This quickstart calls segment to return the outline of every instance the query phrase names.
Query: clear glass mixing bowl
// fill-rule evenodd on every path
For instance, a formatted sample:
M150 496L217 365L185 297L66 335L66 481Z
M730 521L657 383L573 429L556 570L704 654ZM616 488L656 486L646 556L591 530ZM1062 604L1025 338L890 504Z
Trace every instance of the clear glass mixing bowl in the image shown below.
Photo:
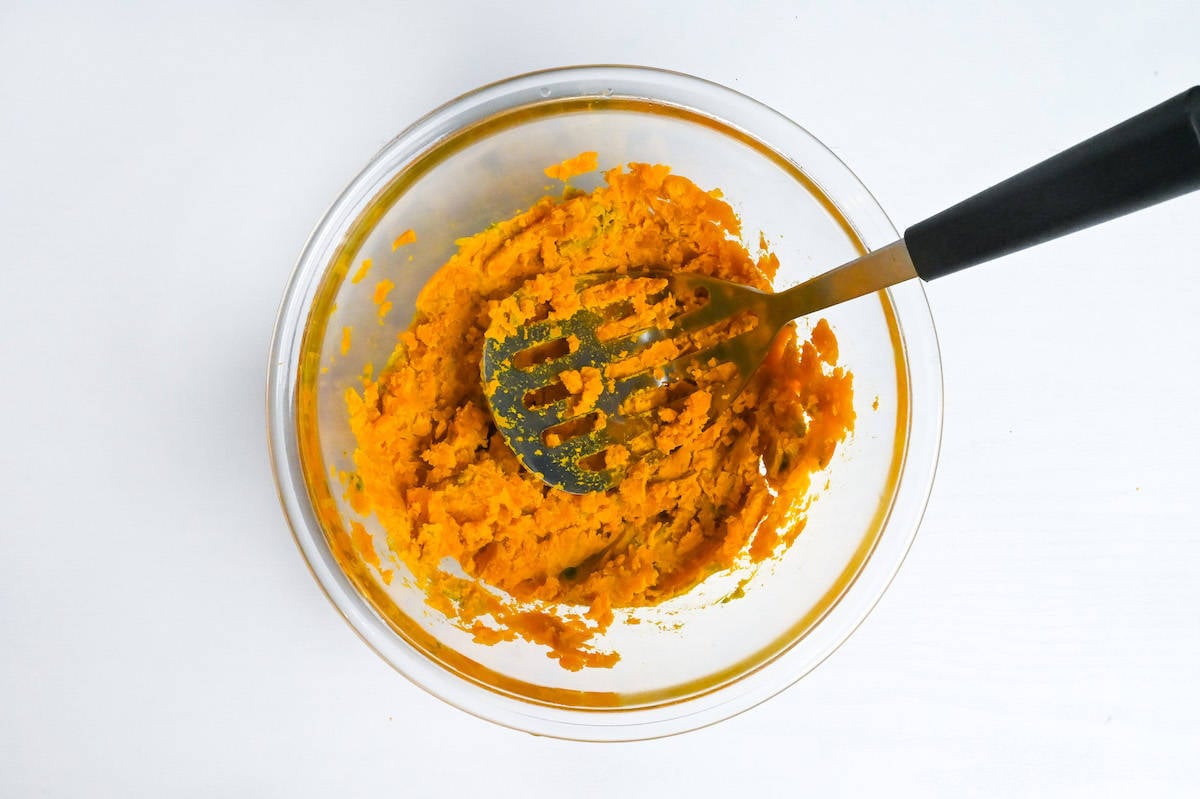
M819 664L857 627L888 585L914 538L935 471L941 424L941 376L936 337L922 288L916 281L829 310L825 315L838 335L842 360L854 373L857 428L828 469L828 488L813 506L804 532L784 556L751 573L720 574L664 606L632 612L641 624L616 623L596 645L622 654L616 667L567 672L535 645L517 641L483 647L428 607L400 570L390 584L356 555L347 531L355 515L334 472L354 470L344 391L357 386L365 364L384 365L399 331L409 325L416 293L455 249L455 241L531 205L551 189L542 169L585 150L598 150L602 169L631 162L664 163L704 188L720 188L741 217L751 246L764 234L782 263L775 288L785 288L898 237L882 209L847 167L803 128L746 96L692 76L638 67L593 66L532 73L483 87L434 111L387 144L332 205L305 247L282 302L271 354L268 391L269 439L279 494L298 544L323 590L359 635L401 673L436 696L477 716L532 733L584 740L625 740L661 736L701 727L736 714L777 693ZM372 288L384 276L395 282L392 313L379 325ZM355 284L350 277L366 257L374 262L369 278ZM417 242L393 251L398 233L415 229ZM360 519L385 553L382 530L368 517ZM720 602L745 576L750 578L740 599ZM353 346L342 355L342 330L353 327ZM599 174L572 182L589 189Z

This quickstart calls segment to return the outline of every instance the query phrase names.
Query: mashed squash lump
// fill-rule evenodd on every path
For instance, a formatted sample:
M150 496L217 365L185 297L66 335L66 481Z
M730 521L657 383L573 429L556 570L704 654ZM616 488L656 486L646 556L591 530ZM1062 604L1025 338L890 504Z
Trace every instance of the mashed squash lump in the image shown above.
M345 396L357 446L346 492L356 512L374 515L387 535L390 559L407 567L433 607L484 645L520 638L543 646L566 669L612 666L620 655L593 645L621 609L654 606L688 591L716 572L778 556L802 532L813 480L853 428L852 375L838 364L837 339L824 319L802 341L791 324L779 334L766 361L732 405L713 417L703 389L660 411L652 443L658 458L633 458L623 479L610 491L575 496L552 488L521 466L494 425L480 380L480 362L485 332L513 292L532 283L552 292L568 290L576 277L593 271L659 269L696 271L768 289L779 263L763 244L755 257L740 243L740 222L718 191L705 191L661 165L632 164L605 172L603 185L588 193L568 189L560 199L544 198L528 210L465 239L419 294L414 318L385 368ZM577 409L585 409L597 388L596 374L563 375ZM546 171L562 180L596 163L591 152Z

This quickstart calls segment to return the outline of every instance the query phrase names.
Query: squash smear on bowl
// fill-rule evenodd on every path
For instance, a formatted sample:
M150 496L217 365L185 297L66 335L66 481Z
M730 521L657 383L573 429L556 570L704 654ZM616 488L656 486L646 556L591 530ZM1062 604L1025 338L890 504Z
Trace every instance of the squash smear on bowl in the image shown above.
M544 198L528 210L458 242L458 249L418 295L414 320L400 338L387 367L345 395L356 443L353 505L361 513L373 513L386 534L390 557L408 567L432 606L483 644L522 639L540 645L566 669L613 666L620 656L595 644L614 621L614 610L653 606L683 594L715 573L780 555L802 531L816 476L853 428L852 375L837 363L837 339L823 319L803 341L791 324L778 335L768 358L733 404L711 419L704 389L662 409L648 444L657 457L633 458L623 479L613 490L575 496L552 488L521 466L492 421L479 374L485 330L506 313L505 302L516 290L533 286L559 312L572 308L574 277L595 271L647 268L698 271L768 290L779 261L763 247L752 257L740 240L740 222L718 191L705 191L661 165L633 164L604 173L604 183L589 193L568 189L561 198ZM567 378L578 408L586 408L596 389L597 375L579 374ZM570 159L553 174L573 175L580 159ZM614 460L629 454L609 451Z

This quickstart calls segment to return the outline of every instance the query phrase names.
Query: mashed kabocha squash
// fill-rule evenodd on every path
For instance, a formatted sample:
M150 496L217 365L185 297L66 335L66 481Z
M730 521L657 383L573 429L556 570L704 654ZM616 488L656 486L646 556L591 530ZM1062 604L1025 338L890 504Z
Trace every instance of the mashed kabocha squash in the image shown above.
M756 258L741 244L739 221L718 191L705 191L663 165L633 164L604 173L604 184L589 193L570 189L466 239L420 292L412 325L402 333L388 365L345 396L356 444L355 474L347 476L347 498L360 514L373 513L386 534L391 559L407 567L433 607L485 645L519 638L541 645L566 669L613 666L620 656L592 644L614 621L614 610L654 606L686 592L712 574L781 554L801 533L815 475L823 469L854 425L851 374L837 363L837 339L824 319L815 325L809 340L800 340L791 324L779 334L767 360L734 404L710 419L707 391L695 391L674 409L663 409L653 440L658 458L633 461L620 484L610 491L575 496L552 488L521 466L492 421L480 381L480 361L485 332L511 293L533 282L552 292L591 271L651 268L697 271L768 289L779 262L762 244ZM585 153L546 170L561 181L597 166L596 153ZM583 409L597 390L597 375L582 373L562 377ZM374 301L386 304L386 289Z

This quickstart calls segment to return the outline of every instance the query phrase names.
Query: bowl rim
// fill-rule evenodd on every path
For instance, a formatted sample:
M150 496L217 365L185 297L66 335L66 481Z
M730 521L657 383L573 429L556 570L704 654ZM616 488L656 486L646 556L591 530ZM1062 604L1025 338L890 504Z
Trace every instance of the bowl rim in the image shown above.
M802 142L821 158L822 191L832 175L840 185L855 207L840 209L863 245L873 250L900 237L875 198L843 161L804 128L768 106L728 87L681 72L629 65L582 65L534 71L493 82L454 98L423 116L385 144L336 198L308 238L285 289L273 333L267 379L267 442L277 491L292 535L318 585L356 634L386 662L425 691L473 715L501 725L541 735L579 740L610 741L655 738L701 728L741 713L786 689L827 659L855 631L885 593L913 542L931 492L939 455L942 425L942 376L936 330L919 280L888 289L884 303L894 307L908 371L909 415L903 457L891 508L872 552L853 581L812 632L825 628L827 642L798 669L788 658L795 646L743 677L706 694L659 706L594 710L543 706L490 691L455 675L400 639L352 585L324 540L318 512L308 494L296 436L297 363L312 301L330 263L320 256L334 246L364 206L390 180L435 145L469 125L528 104L574 98L636 98L703 114L747 135L791 162L786 151L775 144L778 137ZM913 352L923 356L924 366L911 368ZM905 529L888 537L894 519ZM397 150L404 156L397 167Z

